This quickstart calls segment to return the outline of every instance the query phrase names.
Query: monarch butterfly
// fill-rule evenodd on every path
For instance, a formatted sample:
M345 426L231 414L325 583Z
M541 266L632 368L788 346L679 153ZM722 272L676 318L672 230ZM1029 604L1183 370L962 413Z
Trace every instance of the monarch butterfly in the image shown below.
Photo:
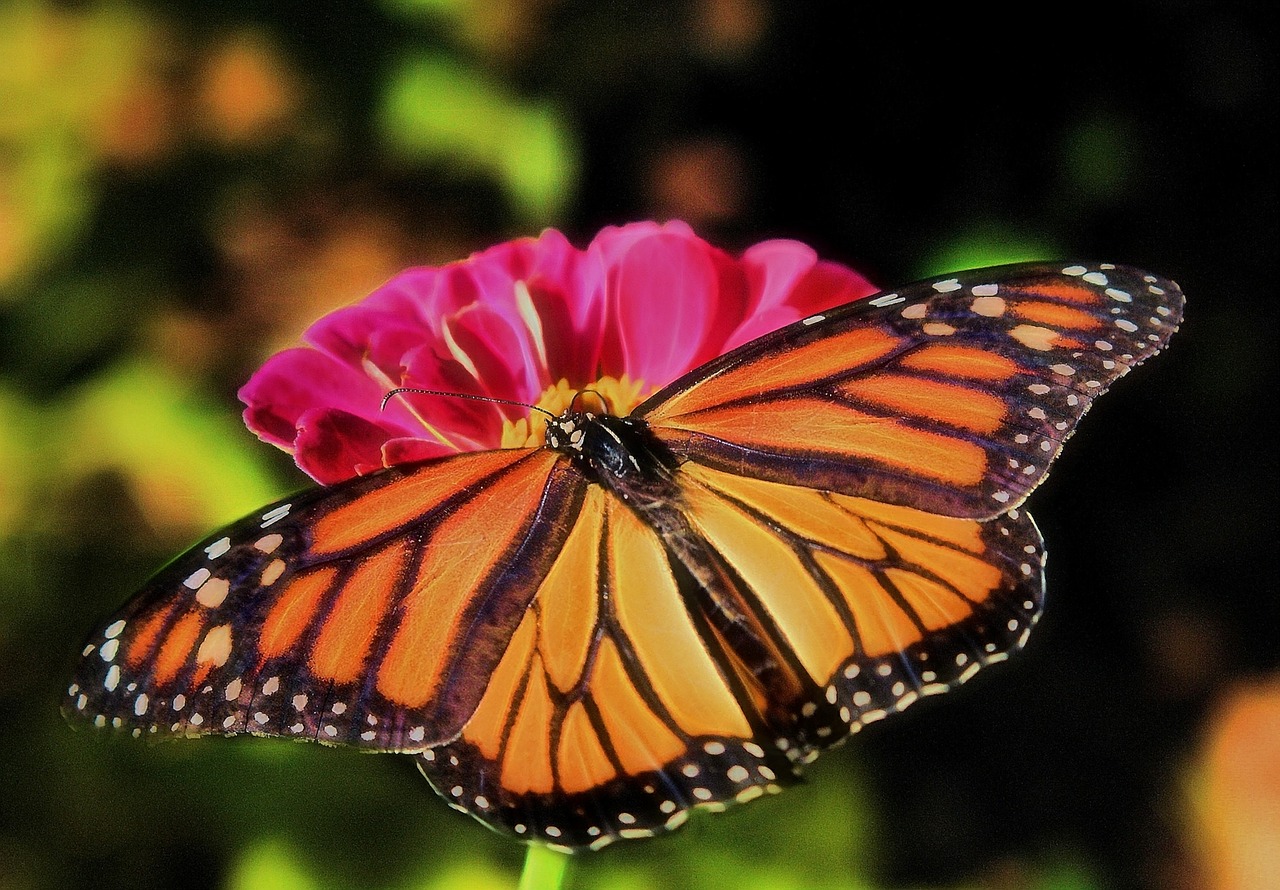
M256 734L407 753L449 804L517 837L568 849L672 830L696 807L717 809L782 789L823 749L926 695L945 691L1023 646L1042 608L1044 548L1035 525L1021 507L1092 402L1115 380L1163 347L1180 322L1183 298L1176 283L1116 265L1022 264L931 279L803 319L731 351L657 391L626 417L586 409L589 394L547 422L545 446L466 453L399 466L285 499L215 533L164 569L90 638L65 702L68 716L142 735Z

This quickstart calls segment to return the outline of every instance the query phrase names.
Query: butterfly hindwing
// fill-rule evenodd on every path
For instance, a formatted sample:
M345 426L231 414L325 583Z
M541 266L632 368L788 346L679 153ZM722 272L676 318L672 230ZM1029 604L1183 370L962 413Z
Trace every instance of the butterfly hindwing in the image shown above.
M791 764L776 748L758 743L764 733L759 699L727 666L729 657L696 608L691 608L679 564L656 533L621 503L598 487L588 493L574 528L490 682L486 695L458 740L420 755L419 766L446 801L489 825L523 838L567 847L602 846L619 837L645 836L680 825L694 806L722 806L735 799L749 799L793 781Z
M279 502L211 536L167 567L90 639L64 706L70 715L136 734L190 735L249 732L393 750L418 750L456 735L476 706L488 676L529 604L533 579L544 574L584 486L550 451L511 450L467 454L365 477Z
M1022 646L1039 615L1043 604L1043 545L1031 518L1017 509L988 522L940 516L905 507L744 477L686 463L687 514L712 554L726 565L735 581L736 608L757 625L753 635L773 642L774 661L794 673L795 699L772 702L768 720L775 731L774 743L802 762L866 724L907 706L922 696L942 692Z
M739 474L849 494L947 515L986 519L1018 505L1038 483L1089 405L1119 377L1161 348L1176 329L1182 310L1182 294L1175 283L1125 266L1023 264L929 280L816 315L738 348L658 392L637 410L681 459L692 460Z
M419 766L449 804L515 836L568 847L604 845L620 837L646 836L679 826L694 807L718 808L774 791L793 781L800 765L848 734L927 695L942 692L1022 645L1043 604L1042 546L1030 518L1016 511L986 524L685 466L680 474L689 541L665 541L600 488L589 491L577 523L459 740L420 755ZM725 568L712 592L693 582L693 569L680 563L695 556ZM759 647L736 646L724 613L733 612Z

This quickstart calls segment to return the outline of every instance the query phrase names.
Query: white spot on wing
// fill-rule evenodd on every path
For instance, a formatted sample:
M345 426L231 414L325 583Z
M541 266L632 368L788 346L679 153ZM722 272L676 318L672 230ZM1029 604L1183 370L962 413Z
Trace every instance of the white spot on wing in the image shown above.
M229 551L231 544L229 537L224 537L204 548L209 559L215 559L223 555Z
M1058 332L1052 329L1037 325L1021 324L1013 328L1008 332L1009 336L1026 347L1038 351L1051 351L1054 347L1054 343L1058 336Z
M262 537L254 543L254 548L265 554L269 554L279 547L283 540L283 536L277 533L273 533Z
M979 296L971 303L971 308L974 313L986 317L1000 317L1005 313L1007 306L1004 299L993 295ZM974 293L978 292L978 288L974 288Z
M197 590L196 601L207 608L216 608L224 602L229 592L229 581L224 578L210 578Z
M282 559L276 558L271 561L264 569L261 576L260 582L264 587L272 585L284 572L286 568L286 564Z
M292 507L291 503L287 503L274 508L263 515L260 527L265 528L273 524L288 515Z
M228 660L232 645L232 630L230 624L224 624L210 629L205 635L197 652L197 663L211 663L215 666L220 667Z

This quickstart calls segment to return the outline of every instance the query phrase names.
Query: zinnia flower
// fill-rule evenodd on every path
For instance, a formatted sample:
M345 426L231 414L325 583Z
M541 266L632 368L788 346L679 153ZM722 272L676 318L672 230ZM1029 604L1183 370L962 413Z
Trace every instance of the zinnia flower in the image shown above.
M584 250L575 249L559 231L504 243L450 265L406 270L362 301L321 318L303 335L309 346L286 350L272 357L240 391L247 425L263 439L293 453L300 468L322 483L332 483L387 466L461 451L540 445L543 415L518 406L433 395L403 394L381 405L390 389L405 387L504 399L561 413L579 391L594 390L615 414L627 414L647 396L702 363L785 324L874 292L864 277L839 264L819 260L812 249L793 240L771 240L751 246L738 259L706 243L681 222L642 222L602 230Z

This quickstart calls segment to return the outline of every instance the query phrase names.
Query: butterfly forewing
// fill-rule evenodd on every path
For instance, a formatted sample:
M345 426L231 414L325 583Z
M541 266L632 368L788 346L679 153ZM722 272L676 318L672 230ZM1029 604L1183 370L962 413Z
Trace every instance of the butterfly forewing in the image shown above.
M1029 264L976 271L922 282L811 317L737 349L656 394L637 410L678 456L739 474L844 493L947 515L989 518L1019 504L1037 484L1091 402L1125 372L1162 348L1181 320L1182 296L1175 283L1141 271L1107 264L1093 266Z
M148 734L183 735L250 732L394 750L419 750L456 735L473 711L535 588L562 542L565 518L575 509L584 485L555 454L543 451L515 450L468 454L402 470L393 470L280 502L215 534L162 571L135 599L91 637L64 706L73 717Z

